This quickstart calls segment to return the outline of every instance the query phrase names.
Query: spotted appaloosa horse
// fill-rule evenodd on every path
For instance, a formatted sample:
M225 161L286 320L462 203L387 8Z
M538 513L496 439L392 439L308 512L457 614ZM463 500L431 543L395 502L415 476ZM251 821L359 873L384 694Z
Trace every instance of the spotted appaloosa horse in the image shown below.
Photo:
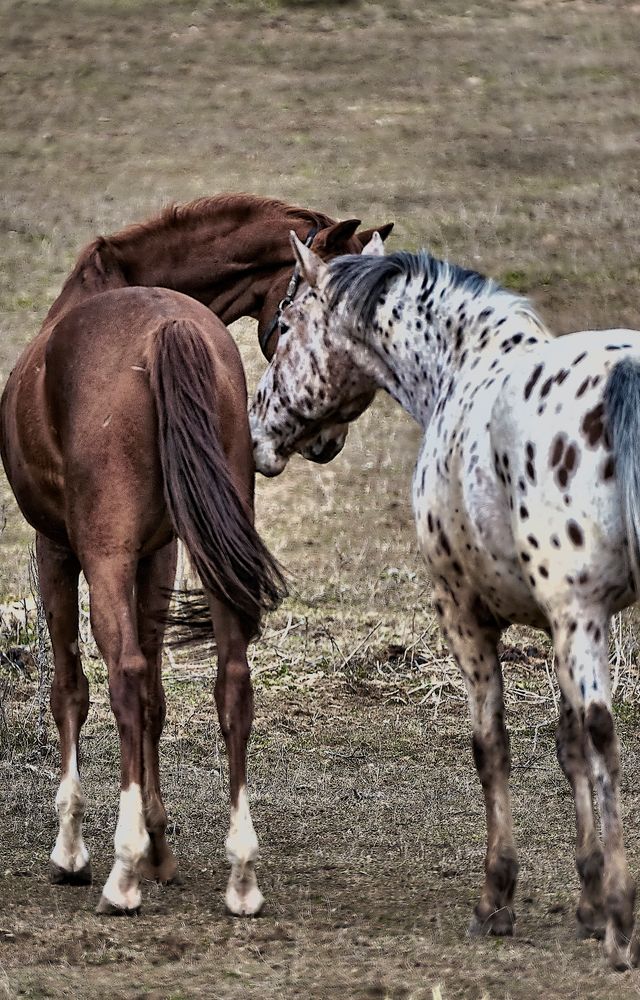
M26 348L10 377L2 397L0 424L3 463L21 510L35 530L39 575L56 664L51 700L61 742L62 778L56 799L60 828L50 861L53 882L84 883L92 877L81 828L85 805L79 774L79 739L90 701L78 650L78 578L81 568L89 584L92 630L108 667L110 695L121 741L121 792L114 866L104 887L99 913L124 913L139 908L141 875L169 882L176 874L176 861L165 840L166 814L160 790L158 747L166 710L161 678L162 625L175 572L176 536L182 539L201 578L206 599L196 605L189 624L210 630L213 619L219 661L215 697L229 758L231 821L226 846L232 869L225 903L235 914L255 914L263 903L253 867L258 847L246 795L246 747L252 721L252 692L246 648L264 610L275 605L284 590L281 573L253 528L253 460L246 408L246 387L239 353L219 317L227 323L245 314L256 318L263 351L269 356L279 336L279 308L295 263L288 236L291 225L325 255L361 250L371 233L357 234L358 220L336 222L321 214L244 194L200 200L92 244L83 252L36 339ZM321 461L333 456L345 439L342 435L310 441L306 456Z
M473 755L484 793L488 833L485 882L472 927L481 933L512 934L515 919L512 904L518 869L508 787L510 760L497 641L503 628L513 621L538 626L552 633L562 702L557 738L558 759L574 793L577 830L577 866L582 888L577 914L580 935L605 936L605 950L612 967L625 968L638 962L638 943L632 938L635 889L625 859L619 800L619 751L611 710L607 634L611 614L635 601L640 523L640 333L622 330L577 333L554 340L528 303L481 276L420 253L397 252L386 257L375 237L367 256L339 258L327 266L299 243L296 248L308 288L283 314L288 327L259 386L250 414L257 470L271 476L281 472L298 440L335 422L353 419L382 387L423 427L424 437L412 484L418 538L434 583L434 604L444 635L464 677L470 702ZM595 788L601 819L601 841L596 831L592 796Z

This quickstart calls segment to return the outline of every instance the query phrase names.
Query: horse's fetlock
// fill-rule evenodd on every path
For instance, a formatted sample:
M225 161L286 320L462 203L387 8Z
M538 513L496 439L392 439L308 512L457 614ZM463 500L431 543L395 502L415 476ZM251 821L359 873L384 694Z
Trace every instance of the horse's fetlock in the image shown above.
M489 854L487 858L486 869L487 878L496 894L500 899L509 901L512 897L515 889L519 870L519 864L514 846L502 847L495 855Z
M148 831L153 832L157 831L164 832L166 828L168 818L166 810L163 804L157 797L153 799L144 805L144 813L145 825Z
M606 908L613 925L626 933L633 927L636 890L635 882L628 872L607 878L606 895Z
M148 665L144 656L141 654L131 654L122 658L119 665L119 669L122 675L126 680L130 680L137 683L147 674L148 669Z

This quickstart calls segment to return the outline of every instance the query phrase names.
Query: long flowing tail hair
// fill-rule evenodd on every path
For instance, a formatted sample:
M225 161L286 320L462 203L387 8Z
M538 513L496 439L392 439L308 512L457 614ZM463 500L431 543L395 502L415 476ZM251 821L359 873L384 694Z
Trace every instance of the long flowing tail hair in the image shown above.
M627 538L628 556L637 597L640 596L640 363L627 358L617 363L608 376L604 396L606 427L613 449L616 476L621 498L623 522Z
M283 572L255 529L249 509L239 494L231 478L227 459L221 446L215 395L215 363L211 348L196 323L186 319L165 321L155 333L150 362L150 383L157 410L159 431L159 446L167 507L176 534L186 547L204 588L238 612L253 636L258 633L262 613L275 608L287 593ZM205 593L197 590L182 602L181 610L167 616L167 624L175 626L172 638L175 642L201 641L211 635L212 625Z

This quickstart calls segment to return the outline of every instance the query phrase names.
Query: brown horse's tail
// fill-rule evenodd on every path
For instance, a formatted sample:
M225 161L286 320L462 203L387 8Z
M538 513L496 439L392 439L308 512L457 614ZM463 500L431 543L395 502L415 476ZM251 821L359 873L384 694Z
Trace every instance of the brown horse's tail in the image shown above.
M166 502L175 532L187 549L205 589L237 611L253 636L258 632L262 613L277 606L287 591L282 571L254 528L250 512L232 482L226 457L220 444L215 395L215 363L211 349L195 322L184 319L166 321L156 332L150 359L150 383L158 414L159 444ZM167 617L167 623L178 627L177 642L199 641L211 635L211 621L205 594L201 591L189 596L181 611Z

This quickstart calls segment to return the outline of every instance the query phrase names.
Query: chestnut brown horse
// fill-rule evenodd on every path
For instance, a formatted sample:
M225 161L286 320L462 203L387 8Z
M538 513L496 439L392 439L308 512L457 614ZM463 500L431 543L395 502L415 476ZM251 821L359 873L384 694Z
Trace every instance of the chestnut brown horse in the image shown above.
M361 250L371 233L356 234L357 220L337 223L323 215L252 196L222 196L171 209L156 219L94 242L83 252L38 335L19 359L2 396L0 424L3 463L21 510L35 530L38 567L55 662L51 705L60 736L62 776L56 800L60 829L51 857L52 881L85 884L92 876L81 829L85 805L79 774L79 736L89 708L88 686L78 652L78 576L82 569L89 585L92 631L108 668L110 696L119 731L121 751L121 797L115 836L115 862L103 890L99 913L129 913L139 909L142 876L166 882L176 877L177 863L165 839L166 816L159 781L159 741L166 712L160 672L163 625L175 572L176 536L183 541L202 580L204 597L190 625L213 624L219 664L214 694L229 758L231 821L225 848L232 868L225 902L233 914L256 914L263 902L254 871L258 845L246 795L246 747L252 722L252 691L246 650L264 611L276 605L285 591L281 572L253 527L253 460L246 410L246 387L240 356L224 324L246 314L258 319L266 355L273 353L279 331L277 310L295 266L287 232L293 228L325 257Z

